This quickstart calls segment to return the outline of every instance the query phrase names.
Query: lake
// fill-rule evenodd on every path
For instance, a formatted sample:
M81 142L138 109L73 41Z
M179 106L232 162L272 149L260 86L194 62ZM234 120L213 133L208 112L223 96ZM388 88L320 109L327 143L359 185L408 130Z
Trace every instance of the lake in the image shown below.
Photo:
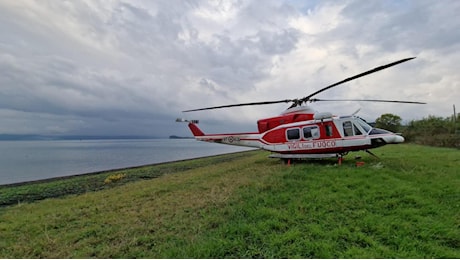
M191 139L127 139L123 140L70 140L48 141L0 141L0 185L74 175L150 164L180 160L250 150L251 148L201 142Z

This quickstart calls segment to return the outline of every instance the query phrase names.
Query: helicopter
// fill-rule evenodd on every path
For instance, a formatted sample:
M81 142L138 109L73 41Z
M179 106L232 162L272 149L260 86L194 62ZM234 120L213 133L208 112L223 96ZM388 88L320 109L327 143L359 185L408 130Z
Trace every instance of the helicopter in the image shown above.
M343 101L356 101L379 102L414 104L427 104L423 102L373 99L324 99L312 98L316 95L344 83L414 59L416 57L410 57L377 67L325 87L302 98L234 104L187 110L181 112L190 112L233 107L263 105L282 103L291 103L290 107L277 116L257 120L258 131L249 133L205 134L198 126L199 121L177 118L176 122L187 122L190 129L196 140L201 141L257 148L272 152L269 157L282 159L288 163L292 160L309 159L338 158L338 164L342 164L342 158L350 152L365 151L373 156L378 157L368 150L390 144L404 143L404 137L400 134L373 127L363 119L356 115L359 110L349 116L336 116L329 112L316 112L305 103L328 101L334 102Z

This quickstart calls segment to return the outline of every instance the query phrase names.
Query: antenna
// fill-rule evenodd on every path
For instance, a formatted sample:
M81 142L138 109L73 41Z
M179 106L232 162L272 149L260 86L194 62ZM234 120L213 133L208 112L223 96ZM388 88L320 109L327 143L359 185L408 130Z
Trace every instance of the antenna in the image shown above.
M456 111L455 104L453 104L453 133L456 134L457 132L457 127L456 123L457 117Z

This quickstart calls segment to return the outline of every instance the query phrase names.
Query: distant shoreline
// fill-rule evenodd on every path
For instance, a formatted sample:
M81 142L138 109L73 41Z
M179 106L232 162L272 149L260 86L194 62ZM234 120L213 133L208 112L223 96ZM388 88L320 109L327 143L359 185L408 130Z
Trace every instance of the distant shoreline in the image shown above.
M170 135L169 137L147 136L133 136L129 135L113 136L91 136L69 135L64 136L44 135L24 135L4 134L0 134L0 141L43 141L66 140L117 140L130 139L134 140L147 139L194 139L194 136L184 136Z
M124 135L111 136L89 135L90 136L82 135L61 135L63 136L55 135L42 135L28 134L22 135L18 134L0 134L0 141L43 141L66 140L110 140L133 139L168 139L168 137L148 136Z
M194 139L194 137L186 137L180 136L172 135L168 137L170 138L168 139Z

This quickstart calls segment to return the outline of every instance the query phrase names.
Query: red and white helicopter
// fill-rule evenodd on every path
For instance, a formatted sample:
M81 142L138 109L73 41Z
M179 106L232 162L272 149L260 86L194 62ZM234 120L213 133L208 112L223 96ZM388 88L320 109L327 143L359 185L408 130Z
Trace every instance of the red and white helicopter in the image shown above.
M324 91L344 83L413 59L412 57L381 66L348 78L321 89L301 99L289 99L273 101L246 103L211 107L182 111L188 112L242 106L263 105L281 103L293 103L288 109L278 116L257 120L258 132L248 133L206 134L197 126L198 120L177 119L176 122L188 122L188 125L196 140L233 145L259 148L273 152L269 157L288 160L293 159L305 159L338 158L339 165L342 161L342 157L351 151L358 151L363 150L374 155L368 150L388 144L396 144L404 142L404 138L400 135L383 129L374 128L354 114L350 116L334 116L330 113L316 113L309 107L303 104L308 102L329 101L358 101L426 104L422 102L387 100L368 100L340 99L336 100L311 98Z

